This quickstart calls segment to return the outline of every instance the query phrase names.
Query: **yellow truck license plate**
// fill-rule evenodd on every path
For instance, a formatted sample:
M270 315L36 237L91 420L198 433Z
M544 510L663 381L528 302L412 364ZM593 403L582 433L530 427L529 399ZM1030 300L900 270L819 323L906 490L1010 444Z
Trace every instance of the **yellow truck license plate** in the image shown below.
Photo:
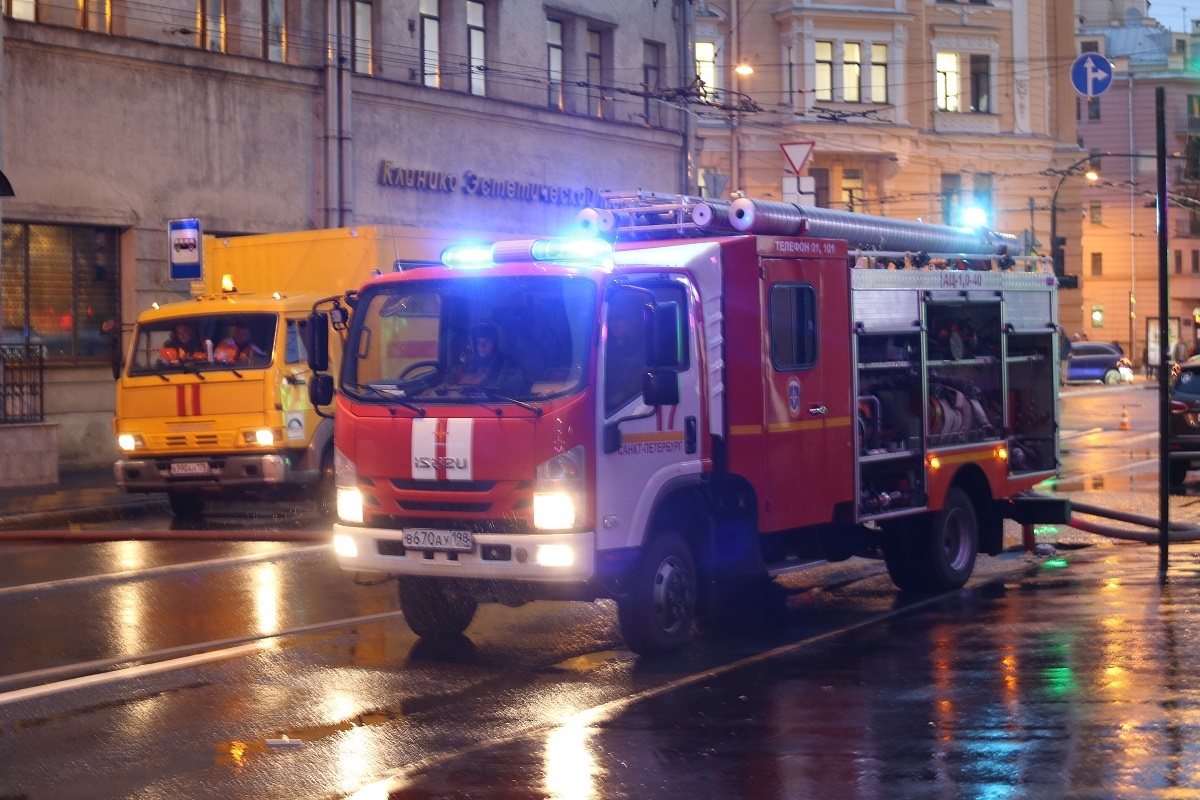
M405 529L403 533L403 542L405 547L410 549L425 550L454 551L465 552L473 549L473 537L470 531L419 529Z
M175 462L170 465L170 474L174 476L206 476L210 474L210 465L206 462Z

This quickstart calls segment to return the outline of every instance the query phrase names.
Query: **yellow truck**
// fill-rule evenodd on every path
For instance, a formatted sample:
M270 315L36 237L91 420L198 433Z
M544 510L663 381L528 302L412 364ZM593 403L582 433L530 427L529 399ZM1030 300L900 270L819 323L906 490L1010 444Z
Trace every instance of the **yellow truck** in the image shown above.
M117 483L128 492L166 493L175 516L199 516L206 500L313 498L324 510L333 498L333 424L308 402L307 320L316 305L332 306L374 273L436 261L444 248L469 236L463 232L392 226L366 226L224 238L204 236L204 279L193 285L191 300L150 308L139 315L115 371L117 378L114 429L121 456L113 465ZM342 354L336 334L328 358L336 366Z

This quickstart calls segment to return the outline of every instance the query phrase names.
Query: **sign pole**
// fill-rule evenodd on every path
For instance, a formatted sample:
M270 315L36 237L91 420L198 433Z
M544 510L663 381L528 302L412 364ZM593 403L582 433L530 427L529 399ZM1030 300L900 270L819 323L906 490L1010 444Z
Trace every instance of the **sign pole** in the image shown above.
M1160 344L1159 393L1160 498L1159 569L1159 584L1165 584L1167 580L1169 538L1169 509L1168 494L1169 464L1168 460L1169 410L1168 390L1170 377L1163 347L1168 335L1169 292L1168 287L1168 210L1166 176L1166 157L1165 88L1160 86L1156 88L1156 156L1157 176L1156 181L1159 284L1159 340Z

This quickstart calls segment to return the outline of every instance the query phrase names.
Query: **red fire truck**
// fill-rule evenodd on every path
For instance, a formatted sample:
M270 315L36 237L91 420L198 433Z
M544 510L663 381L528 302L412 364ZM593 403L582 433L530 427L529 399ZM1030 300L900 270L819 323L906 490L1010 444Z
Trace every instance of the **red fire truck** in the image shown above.
M443 265L373 277L353 296L335 413L336 555L343 569L396 576L405 620L423 638L458 636L468 627L480 602L613 598L625 643L640 655L681 647L695 619L727 609L730 595L790 571L858 555L880 555L901 590L936 591L961 587L972 574L977 554L1002 550L1003 520L1065 522L1069 508L1026 491L1057 472L1057 282L1041 260L1017 255L1013 236L746 199L725 203L639 192L607 197L606 207L581 213L581 225L593 238L499 243L448 250ZM317 374L309 388L316 405L334 403L331 375ZM328 331L318 312L310 331ZM328 352L318 340L308 352Z

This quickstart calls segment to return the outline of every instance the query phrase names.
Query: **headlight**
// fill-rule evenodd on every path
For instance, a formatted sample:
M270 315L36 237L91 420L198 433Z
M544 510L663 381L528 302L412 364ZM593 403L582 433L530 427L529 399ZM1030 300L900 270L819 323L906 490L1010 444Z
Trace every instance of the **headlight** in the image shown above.
M243 438L245 443L252 445L270 446L282 440L282 431L265 428L261 429L243 431Z
M361 493L357 486L356 466L335 445L334 452L334 476L337 500L336 499L338 517L346 522L362 524L363 520L363 505Z
M120 434L118 437L118 446L120 450L128 452L134 451L140 447L144 447L144 441L141 436L129 434Z
M585 484L585 467L586 447L579 445L555 456L537 467L535 473L533 500L533 516L534 526L539 529L560 530L575 527L584 500Z

